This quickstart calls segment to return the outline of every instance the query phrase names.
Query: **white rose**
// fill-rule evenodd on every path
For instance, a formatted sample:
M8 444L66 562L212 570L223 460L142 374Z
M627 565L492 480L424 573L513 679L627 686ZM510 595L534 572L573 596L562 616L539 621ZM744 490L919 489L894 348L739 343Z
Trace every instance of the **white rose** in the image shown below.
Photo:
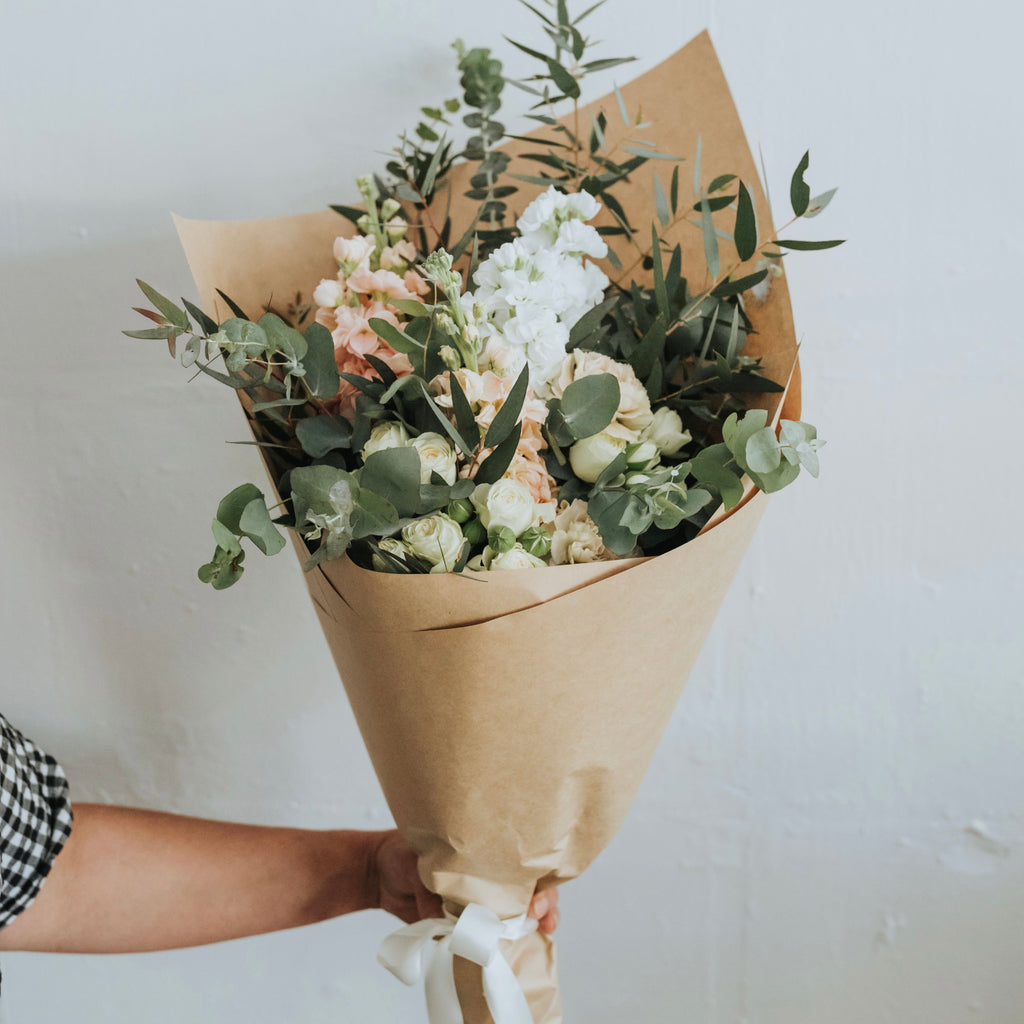
M576 499L570 504L564 504L554 519L555 530L552 536L551 547L551 557L553 565L585 563L608 559L611 555L604 546L599 530L588 514L587 502L581 499Z
M626 447L627 441L603 431L599 433L575 442L569 450L569 459L574 473L585 482L594 483L605 469Z
M681 418L677 412L667 407L662 406L655 412L652 420L641 432L642 440L654 442L662 455L667 456L675 455L692 439L689 430L683 430Z
M409 442L408 432L402 423L395 421L385 421L374 426L371 431L370 437L361 453L364 462L373 453L393 448L407 446Z
M378 545L382 550L400 558L410 553L409 547L402 541L394 537L383 537L378 540ZM374 552L372 559L372 564L377 571L395 571L394 564Z
M627 465L630 470L639 472L652 470L660 461L660 452L656 445L651 441L642 440L627 453Z
M414 521L402 529L401 536L411 553L427 562L433 567L432 571L451 571L457 562L464 542L461 527L445 513L437 512Z
M450 485L454 484L457 477L457 456L453 448L441 434L426 432L411 440L410 445L418 452L420 459L420 484L429 484L432 473L437 473Z
M538 516L537 506L529 489L520 482L510 479L502 479L493 484L479 484L471 495L471 500L485 529L489 531L504 526L511 530L517 538L527 529L536 523Z
M529 553L519 543L504 553L494 555L490 561L489 570L510 570L547 567L545 561Z

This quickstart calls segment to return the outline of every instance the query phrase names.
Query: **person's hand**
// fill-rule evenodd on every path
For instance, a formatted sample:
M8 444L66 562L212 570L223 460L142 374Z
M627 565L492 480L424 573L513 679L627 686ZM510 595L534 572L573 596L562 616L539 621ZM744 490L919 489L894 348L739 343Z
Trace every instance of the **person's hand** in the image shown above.
M394 830L378 836L373 846L368 872L369 898L370 905L386 910L407 923L413 923L421 919L443 917L442 899L425 888L419 876L416 855L398 831ZM559 924L558 890L553 888L535 895L528 911L529 916L538 920L539 930L547 935L553 933Z

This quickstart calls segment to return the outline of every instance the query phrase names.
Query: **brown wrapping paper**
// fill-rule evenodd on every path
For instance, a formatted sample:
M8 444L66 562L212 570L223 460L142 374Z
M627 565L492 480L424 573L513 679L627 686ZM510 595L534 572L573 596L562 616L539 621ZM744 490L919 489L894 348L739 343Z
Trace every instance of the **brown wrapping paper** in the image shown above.
M556 885L580 874L618 830L765 507L767 497L751 489L737 508L720 516L696 540L656 558L460 577L372 574L341 558L305 575L311 596L395 822L418 853L422 880L454 909L475 901L504 917L523 914L535 889ZM236 224L175 220L205 308L220 319L227 314L214 289L222 289L255 318L276 297L308 296L321 278L335 276L331 245L336 235L352 233L348 222L328 212ZM764 239L771 218L732 100L708 37L704 35L621 90L627 108L657 119L640 133L664 151L686 158L682 180L702 137L704 181L724 171L740 174L754 196ZM748 308L756 329L744 352L762 356L769 376L788 384L787 393L760 398L771 418L799 416L800 385L791 312L784 279L778 279L765 303ZM536 933L506 949L538 1024L562 1021L552 942ZM654 212L653 173L670 165L651 160L618 196L642 234ZM478 966L456 959L459 995L468 1024L489 1024ZM682 222L675 230L692 288L701 288L704 270L700 231ZM601 107L621 126L613 95L581 111L582 125ZM474 204L456 197L451 214L456 226ZM453 194L460 197L465 169L456 169ZM529 185L516 197L520 210L533 196ZM620 241L619 256L628 268L634 258ZM526 144L513 141L507 151L520 153Z

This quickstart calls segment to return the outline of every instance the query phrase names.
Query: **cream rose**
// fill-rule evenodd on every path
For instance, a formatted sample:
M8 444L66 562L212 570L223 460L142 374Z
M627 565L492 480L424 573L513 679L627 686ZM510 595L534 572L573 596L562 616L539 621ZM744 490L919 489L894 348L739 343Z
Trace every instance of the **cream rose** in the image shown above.
M457 456L453 448L441 434L426 432L411 440L410 445L418 452L420 459L420 484L429 484L432 473L437 473L450 485L455 483L457 476Z
M443 572L452 570L457 562L464 542L461 526L445 513L437 512L414 521L402 529L401 536L411 553L427 562L433 567L431 571Z
M512 479L502 479L493 484L479 484L471 494L471 500L485 529L490 530L503 526L511 530L517 538L538 520L538 507L530 491L524 484Z
M587 502L577 498L570 504L563 503L554 520L554 531L551 541L551 560L554 565L577 564L609 559L613 555L605 548L598 528L588 514Z
M409 443L408 432L403 424L395 421L387 421L378 424L372 428L369 439L362 450L361 455L364 462L372 453L398 447L406 447Z
M489 570L511 570L547 567L545 561L529 553L519 543L504 553L494 555L490 561Z
M383 537L377 542L380 549L400 558L410 553L409 547L402 541L394 537ZM376 570L385 572L394 571L394 564L374 552L372 559L372 564Z
M663 456L674 456L692 439L689 430L683 430L682 421L678 413L671 409L663 406L654 413L652 421L640 433L643 440L653 442Z
M606 431L599 433L575 442L569 450L570 463L574 473L582 480L589 483L594 483L605 469L627 446L627 440L614 436Z

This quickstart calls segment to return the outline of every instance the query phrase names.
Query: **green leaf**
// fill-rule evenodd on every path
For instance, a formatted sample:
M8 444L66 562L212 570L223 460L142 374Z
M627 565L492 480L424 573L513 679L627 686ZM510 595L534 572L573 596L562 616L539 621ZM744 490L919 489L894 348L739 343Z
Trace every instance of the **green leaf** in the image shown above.
M425 346L395 326L390 321L377 317L373 317L368 320L369 325L374 332L385 341L397 352L408 354L419 354L423 352Z
M599 489L603 488L609 484L617 477L626 471L628 464L628 458L625 452L619 452L599 475L593 485L594 489Z
M367 459L359 475L360 491L370 490L388 500L400 515L413 515L418 511L420 500L421 463L418 452L412 447L396 447L372 453Z
M679 167L678 165L673 169L670 186L670 202L671 210L673 217L677 213L678 207L679 179Z
M811 251L827 249L842 245L845 239L821 241L809 241L787 240L777 239L774 244L787 249L802 251Z
M552 79L557 87L563 92L566 97L577 99L580 95L580 88L579 84L572 74L557 61L546 57L546 62Z
M450 373L449 377L453 407L459 432L469 443L475 445L479 443L480 437L480 429L464 391L455 373Z
M744 262L750 259L756 251L757 245L757 227L756 214L750 193L744 183L740 182L739 186L736 217L733 235L734 242L739 259Z
M235 317L246 321L249 319L244 310L220 289L216 289L217 293L225 302Z
M808 208L803 216L807 218L817 217L828 205L838 190L837 188L833 188L811 199Z
M719 255L718 242L707 197L702 195L701 202L701 210L705 260L710 275L713 279L718 277L719 269Z
M731 195L725 196L708 197L693 205L692 209L698 212L702 211L702 203L706 201L712 213L717 212L728 207L735 201L736 197Z
M300 362L306 354L308 348L305 338L296 330L287 324L275 314L267 313L260 318L259 325L264 331L268 340L268 350L284 354L286 358Z
M183 298L183 303L187 311L196 321L206 335L211 335L216 333L218 329L217 323L202 310L194 304Z
M732 508L743 497L742 469L737 466L726 444L716 444L702 450L693 458L691 472L697 481L712 487L720 493L726 510Z
M571 327L568 347L570 350L577 346L596 331L605 315L619 303L619 295L613 295L588 311Z
M769 473L778 468L781 460L781 447L772 428L766 426L753 434L748 438L745 448L745 459L750 470L759 473Z
M248 538L266 555L277 554L286 544L285 538L272 522L262 494L246 505L242 512L239 523L241 531Z
M475 478L476 483L494 483L502 477L510 464L517 450L522 433L522 424L517 422L509 434L492 450L490 454L478 468Z
M340 384L340 378L335 356L334 342L330 332L322 324L314 323L307 328L304 336L307 350L302 362L305 371L304 382L313 395L319 398L331 398L337 394Z
M145 340L168 339L176 336L178 332L175 327L168 326L163 327L135 330L122 330L122 334L131 338Z
M639 378L644 379L650 374L655 364L661 362L664 354L666 338L666 315L659 313L632 352L629 357L628 361Z
M238 536L241 532L240 522L243 511L249 503L255 500L264 500L263 494L259 488L249 482L237 487L222 499L217 510L216 521L233 535ZM218 544L222 539L218 537ZM228 546L222 543L222 547Z
M630 121L628 113L620 90L618 86L615 86L614 90L621 117L625 125L629 125Z
M141 279L136 279L137 283L142 291L154 306L170 323L181 331L189 331L191 326L187 314L175 304L162 295Z
M698 135L693 176L693 194L695 198L699 198L701 194L700 183L702 156L702 137Z
M320 458L333 450L350 448L352 433L352 424L347 418L337 415L322 415L300 420L295 427L296 436L305 452L313 458Z
M765 268L753 274L736 279L724 281L711 292L711 296L717 298L724 298L739 294L759 284L768 274L769 269Z
M708 187L708 192L713 193L723 188L738 177L734 174L724 174L718 176L712 180Z
M371 490L361 487L356 492L354 498L354 506L351 519L353 540L373 535L386 535L392 532L399 519L396 509L387 499Z
M281 398L257 403L253 405L251 412L255 413L278 408L300 406L306 404L306 399L302 398Z
M671 222L671 215L667 199L659 178L655 172L654 179L654 192L656 212L659 220L664 227L668 227Z
M620 400L620 389L618 380L612 374L594 374L577 379L566 387L561 398L561 413L567 427L575 439L582 439L601 432L610 424L618 408Z
M358 207L332 204L329 208L338 213L355 225L360 218L366 213L366 210Z
M588 513L600 531L603 542L607 548L619 555L626 555L636 546L637 536L627 527L622 525L622 520L628 518L639 502L638 498L626 491L612 490L602 490L591 494L587 506Z
M401 299L388 298L388 305L409 316L416 317L421 317L430 315L430 310L422 303L417 300Z
M531 11L539 18L548 25L554 28L555 24L539 10L524 0L520 0L521 3Z
M630 62L634 61L638 58L632 57L626 57L622 58L609 58L592 61L587 63L582 66L582 70L588 74L604 70Z
M496 448L511 433L521 414L529 384L529 365L524 367L501 407L495 415L487 431L484 443L486 447Z
M655 225L652 224L652 244L651 255L655 297L657 306L661 314L667 321L670 315L668 295L662 262L661 245Z
M810 193L809 188L805 182L803 176L809 165L809 151L807 151L801 159L791 179L790 192L791 204L794 214L799 218L807 211L810 200Z

